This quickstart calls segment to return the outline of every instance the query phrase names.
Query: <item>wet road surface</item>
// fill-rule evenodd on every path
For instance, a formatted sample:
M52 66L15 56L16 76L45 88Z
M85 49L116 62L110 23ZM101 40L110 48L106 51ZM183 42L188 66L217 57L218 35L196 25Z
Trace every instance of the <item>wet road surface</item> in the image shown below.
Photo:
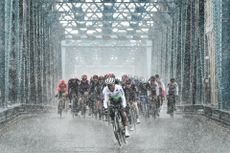
M156 120L146 120L142 119L141 125L137 125L136 131L130 132L131 136L128 140L128 144L122 147L119 147L114 138L111 126L108 126L106 122L95 120L89 117L85 119L79 117L75 118L72 118L71 114L65 114L61 120L56 113L29 115L25 115L15 122L5 126L6 127L0 130L0 153L230 153L230 130L218 125L219 123L213 121L201 116L180 115L176 115L175 118L170 118L165 112L161 112L161 116Z

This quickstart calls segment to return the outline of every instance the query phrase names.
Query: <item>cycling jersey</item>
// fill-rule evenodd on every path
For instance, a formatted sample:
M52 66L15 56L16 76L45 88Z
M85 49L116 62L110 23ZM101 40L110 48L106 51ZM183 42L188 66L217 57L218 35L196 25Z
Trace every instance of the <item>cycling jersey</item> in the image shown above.
M147 85L141 84L139 86L139 93L140 97L142 95L147 95Z
M92 81L90 85L90 87L89 91L91 94L95 94L100 95L101 89L100 91L100 86L99 82L96 82Z
M76 93L78 93L78 89L79 83L78 85L79 81L78 79L70 79L68 82L68 90L69 94L74 93L78 94Z
M164 83L160 80L157 81L159 88L159 94L160 96L164 96L165 98L166 94L165 87Z
M60 83L59 85L58 83L57 90L60 94L60 91L62 93L67 92L68 89L67 84L63 83Z
M175 81L175 83L169 83L167 86L167 95L178 95L179 92L178 85Z
M157 83L155 82L150 82L148 85L148 89L150 93L151 96L158 96L159 94L159 87Z
M89 83L88 82L88 81L85 82L83 81L82 80L79 86L81 95L85 94L84 93L84 92L88 92L90 87Z
M103 104L104 108L108 108L108 103L110 100L116 103L116 102L120 102L121 101L122 108L123 107L125 108L127 104L126 105L126 101L123 89L122 88L120 85L115 84L115 88L113 92L108 89L110 88L106 87L108 86L104 87L103 91L104 99Z
M137 92L136 88L134 84L133 84L129 85L130 86L126 85L124 86L124 90L126 97L126 98L128 102L135 101L137 98Z

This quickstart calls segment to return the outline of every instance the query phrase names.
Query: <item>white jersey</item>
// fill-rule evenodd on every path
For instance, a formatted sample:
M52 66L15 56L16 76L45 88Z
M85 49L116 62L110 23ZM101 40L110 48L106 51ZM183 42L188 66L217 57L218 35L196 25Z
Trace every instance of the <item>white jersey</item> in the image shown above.
M108 108L108 104L110 96L111 97L115 97L119 95L121 97L122 103L121 102L122 107L123 107L125 108L127 104L126 101L124 92L123 88L119 85L115 84L115 88L113 92L111 92L107 86L105 88L104 86L103 93L104 97L103 106L104 108Z

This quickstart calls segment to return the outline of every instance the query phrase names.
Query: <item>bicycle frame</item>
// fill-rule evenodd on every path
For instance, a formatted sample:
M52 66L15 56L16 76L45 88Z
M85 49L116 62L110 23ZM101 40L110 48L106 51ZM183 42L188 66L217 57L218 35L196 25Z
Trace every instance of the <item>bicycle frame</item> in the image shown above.
M149 100L148 109L148 113L147 117L150 117L151 114L154 118L155 120L158 112L157 107L158 97L154 95L150 95Z
M168 114L172 115L171 116L172 118L174 114L175 104L176 102L175 97L176 99L175 95L169 95L167 99L168 101L167 106L168 104Z
M118 106L111 105L110 108L110 109L112 112L113 114L114 112L114 121L112 122L114 134L116 139L117 140L119 145L122 146L123 143L126 144L126 140L124 131L124 127L122 123L122 118L120 112L121 106L118 105Z

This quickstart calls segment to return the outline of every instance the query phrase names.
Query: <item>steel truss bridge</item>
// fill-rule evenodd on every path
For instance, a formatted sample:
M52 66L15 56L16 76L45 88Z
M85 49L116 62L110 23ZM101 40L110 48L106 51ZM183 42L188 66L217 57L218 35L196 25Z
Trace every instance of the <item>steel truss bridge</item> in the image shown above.
M16 103L28 103L39 104L48 103L51 96L53 96L56 83L61 77L62 73L61 68L61 42L65 42L70 46L77 42L77 46L83 44L85 40L101 41L105 40L120 41L132 41L136 44L146 44L147 40L151 42L152 61L151 70L152 73L158 73L167 80L172 77L177 78L181 91L180 104L194 104L211 105L215 108L223 110L230 110L230 78L229 61L230 19L229 14L230 10L230 2L226 0L120 0L5 0L1 0L0 5L0 50L0 107L4 108ZM161 64L156 66L154 61Z

